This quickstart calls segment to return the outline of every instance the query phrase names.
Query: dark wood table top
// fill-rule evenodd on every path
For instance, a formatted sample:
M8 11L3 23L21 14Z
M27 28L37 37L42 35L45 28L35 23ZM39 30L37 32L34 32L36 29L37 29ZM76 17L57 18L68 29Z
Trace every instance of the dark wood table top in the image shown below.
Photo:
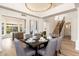
M39 41L39 39L35 39L35 42L29 42L26 40L19 40L22 42L26 44L26 45L30 45L28 46L35 48L33 47L38 47L40 45L48 42L50 40L46 39L45 41ZM29 39L28 38L28 40L29 40Z
M33 47L36 47L49 41L50 40L42 41L36 40L38 41L32 42L27 42L26 40L26 44L27 43Z

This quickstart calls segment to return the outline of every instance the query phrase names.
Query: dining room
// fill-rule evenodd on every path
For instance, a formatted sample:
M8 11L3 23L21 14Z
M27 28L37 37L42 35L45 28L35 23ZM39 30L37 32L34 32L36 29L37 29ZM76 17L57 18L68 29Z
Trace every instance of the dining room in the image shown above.
M71 3L72 4L62 3L13 3L11 4L7 3L3 3L1 4L0 5L0 55L5 56L11 56L9 55L14 56L64 56L68 55L66 56L75 55L79 55L79 54L75 53L73 53L73 51L76 52L76 48L78 48L77 34L78 34L77 30L75 29L79 29L77 27L77 20L78 22L77 18L78 16L77 14L78 10L77 8L79 7L73 7L77 4ZM67 53L70 49L71 52L69 53ZM71 47L66 47L69 46ZM65 52L66 50L67 52ZM9 51L11 52L8 52Z

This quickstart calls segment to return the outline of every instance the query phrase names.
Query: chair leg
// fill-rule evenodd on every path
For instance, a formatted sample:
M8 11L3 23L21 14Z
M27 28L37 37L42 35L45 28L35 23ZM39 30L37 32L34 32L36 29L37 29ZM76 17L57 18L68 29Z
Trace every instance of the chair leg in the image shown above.
M57 56L57 51L55 51L55 56Z
M60 55L61 54L61 50L59 50Z

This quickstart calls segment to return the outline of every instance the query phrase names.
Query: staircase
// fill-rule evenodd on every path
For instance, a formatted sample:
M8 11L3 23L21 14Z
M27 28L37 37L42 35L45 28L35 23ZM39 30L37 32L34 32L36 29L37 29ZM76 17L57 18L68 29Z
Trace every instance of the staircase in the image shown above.
M53 34L60 36L59 35L59 28L60 22L58 22L54 30Z
M61 35L60 34L62 30L63 26L65 22L64 17L62 21L58 21L58 22L53 32L53 34L57 36L57 37Z

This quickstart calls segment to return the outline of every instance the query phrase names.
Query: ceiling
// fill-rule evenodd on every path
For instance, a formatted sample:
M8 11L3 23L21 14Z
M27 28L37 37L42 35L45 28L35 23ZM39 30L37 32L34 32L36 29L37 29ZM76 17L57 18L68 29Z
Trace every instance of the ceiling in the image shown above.
M42 18L48 17L52 15L56 15L60 13L67 12L67 11L75 9L75 4L71 3L0 3L0 8L4 8L10 10L18 12L23 13L26 15L29 15Z
M44 12L48 10L57 6L61 4L62 3L25 3L26 8L31 11L34 12Z

